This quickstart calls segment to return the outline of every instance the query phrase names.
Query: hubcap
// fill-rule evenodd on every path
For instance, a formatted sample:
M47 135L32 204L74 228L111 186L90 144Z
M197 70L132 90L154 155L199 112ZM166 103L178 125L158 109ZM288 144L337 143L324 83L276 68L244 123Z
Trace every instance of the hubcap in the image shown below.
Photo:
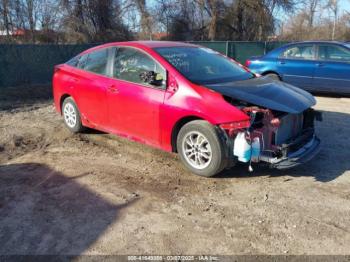
M71 103L66 103L64 109L64 118L66 123L70 128L74 128L76 124L77 120L77 116L76 111L74 107Z
M196 131L192 131L185 135L182 144L182 148L184 153L184 157L189 164L193 167L197 169L203 169L207 167L210 163L212 159L212 152L211 147L207 138L201 133Z

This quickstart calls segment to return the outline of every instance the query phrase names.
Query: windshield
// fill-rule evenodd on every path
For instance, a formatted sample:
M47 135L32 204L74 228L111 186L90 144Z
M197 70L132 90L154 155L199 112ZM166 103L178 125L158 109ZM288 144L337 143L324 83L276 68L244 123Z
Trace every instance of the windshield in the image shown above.
M246 80L254 77L254 75L229 59L210 49L198 47L161 47L154 49L187 78L194 83L203 85L208 84L214 84L235 81Z

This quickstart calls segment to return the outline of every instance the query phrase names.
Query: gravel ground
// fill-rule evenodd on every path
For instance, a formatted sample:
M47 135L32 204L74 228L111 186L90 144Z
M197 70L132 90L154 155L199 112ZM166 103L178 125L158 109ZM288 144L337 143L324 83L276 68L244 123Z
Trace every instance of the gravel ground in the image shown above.
M176 155L164 152L114 136L92 131L84 134L72 135L66 130L60 117L55 112L47 92L44 99L25 99L12 89L11 95L0 94L0 254L193 254L349 254L350 246L350 138L350 98L317 97L317 109L323 111L324 121L317 124L318 134L322 141L323 149L315 159L307 164L287 171L278 171L256 166L254 173L249 173L246 165L240 165L214 178L203 178L193 175L183 168Z

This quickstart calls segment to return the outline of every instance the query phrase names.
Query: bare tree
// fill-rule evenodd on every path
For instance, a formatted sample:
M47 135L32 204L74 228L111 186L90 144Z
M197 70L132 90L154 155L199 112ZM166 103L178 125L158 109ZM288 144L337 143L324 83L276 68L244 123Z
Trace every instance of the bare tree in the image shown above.
M6 32L7 38L10 34L10 32L12 28L11 16L10 11L10 1L8 0L1 0L0 5L0 9L2 21L2 26L3 28Z
M289 40L323 39L327 38L338 39L350 39L350 14L340 14L338 0L58 0L0 0L0 29L2 33L0 40L23 42L65 42L76 43L99 42L130 39L135 36L139 39L151 39L157 34L157 38L188 41L193 40L267 40L279 33L276 29L281 22L277 18L286 13L290 16L287 21L283 21L283 30L281 30L279 38ZM17 29L23 29L25 37L11 36ZM331 15L327 16L325 10L329 10Z
M35 36L36 20L37 16L36 11L36 4L35 0L26 0L24 1L27 21L29 25L29 28L31 32L32 42L35 42Z
M69 42L77 42L81 43L88 42L96 42L116 40L123 40L131 38L131 34L130 33L124 24L121 15L119 1L113 0L63 0L62 4L63 4L65 11L62 26L65 32L66 39L65 40Z
M308 26L311 28L313 27L314 23L315 14L317 10L317 7L320 5L321 1L319 0L307 0L303 2L304 12L306 13L308 22Z
M326 9L327 7L333 14L333 19L332 36L332 40L336 39L335 38L335 33L337 20L339 5L338 0L329 0L326 5Z
M140 17L140 23L141 33L140 37L152 40L152 19L150 14L146 6L146 0L134 0L135 6L136 6L138 11L139 11Z
M209 20L207 25L208 29L208 39L212 41L216 39L217 28L218 22L222 17L222 12L224 9L224 1L222 0L198 0L197 2L201 10L205 10L207 14Z

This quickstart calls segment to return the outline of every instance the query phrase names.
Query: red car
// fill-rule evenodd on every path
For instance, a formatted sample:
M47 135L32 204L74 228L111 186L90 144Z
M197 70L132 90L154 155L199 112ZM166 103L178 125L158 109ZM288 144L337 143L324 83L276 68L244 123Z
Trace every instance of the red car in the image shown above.
M66 125L72 132L81 132L87 127L115 134L156 147L166 151L177 152L185 166L197 175L212 176L240 162L264 162L279 169L292 167L311 159L319 150L320 140L315 136L314 119L320 115L311 108L316 102L313 96L306 92L293 86L265 77L257 76L233 60L209 49L191 44L178 42L142 41L105 44L85 51L64 64L56 66L53 81L54 100L57 111L62 114Z

